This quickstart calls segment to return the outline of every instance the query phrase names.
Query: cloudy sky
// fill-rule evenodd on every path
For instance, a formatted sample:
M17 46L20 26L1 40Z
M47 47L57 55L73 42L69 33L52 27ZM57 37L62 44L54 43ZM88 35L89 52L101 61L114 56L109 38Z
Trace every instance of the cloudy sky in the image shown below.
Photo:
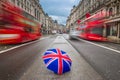
M58 23L66 25L64 24L66 24L66 20L70 13L70 9L71 10L73 6L78 4L80 0L40 0L40 4L41 4L43 9L45 12L46 13L51 17L54 19L52 20L57 20L58 22Z

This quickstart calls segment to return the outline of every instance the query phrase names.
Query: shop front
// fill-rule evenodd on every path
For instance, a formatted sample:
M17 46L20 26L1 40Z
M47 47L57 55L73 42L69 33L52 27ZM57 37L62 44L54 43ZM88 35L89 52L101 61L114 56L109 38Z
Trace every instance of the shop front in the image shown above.
M120 18L118 19L114 19L107 21L106 21L105 25L106 23L106 35L107 39L111 42L120 43Z

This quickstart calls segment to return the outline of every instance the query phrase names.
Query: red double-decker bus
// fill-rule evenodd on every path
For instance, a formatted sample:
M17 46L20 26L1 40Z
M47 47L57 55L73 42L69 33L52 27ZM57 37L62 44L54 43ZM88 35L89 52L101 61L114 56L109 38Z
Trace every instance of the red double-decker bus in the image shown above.
M94 15L87 18L83 21L81 22L78 28L78 29L80 32L79 37L87 40L102 41L106 41L107 39L103 36L104 22L105 22L104 15L100 14L102 13L98 13Z
M15 6L10 4L11 3L5 2L0 1L0 44L14 44L21 43L34 40L39 39L41 36L40 29L41 31L41 25L37 22L31 19L30 18L30 17L34 19L35 18L25 12L19 8Z

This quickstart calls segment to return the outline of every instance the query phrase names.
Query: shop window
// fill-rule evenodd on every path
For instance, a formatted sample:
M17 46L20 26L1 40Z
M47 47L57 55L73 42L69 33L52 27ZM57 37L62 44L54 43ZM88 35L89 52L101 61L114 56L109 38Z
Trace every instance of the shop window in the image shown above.
M109 27L105 27L107 28L106 31L106 36L110 36L110 27L111 26L107 25Z
M117 36L117 29L118 31L117 26L112 26L111 29L111 36Z

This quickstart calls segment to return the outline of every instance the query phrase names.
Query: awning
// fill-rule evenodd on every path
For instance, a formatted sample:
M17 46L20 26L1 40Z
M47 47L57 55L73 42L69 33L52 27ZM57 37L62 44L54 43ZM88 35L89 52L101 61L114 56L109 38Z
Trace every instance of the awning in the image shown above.
M116 19L109 20L104 23L110 23L118 21L120 21L120 18L116 18Z

